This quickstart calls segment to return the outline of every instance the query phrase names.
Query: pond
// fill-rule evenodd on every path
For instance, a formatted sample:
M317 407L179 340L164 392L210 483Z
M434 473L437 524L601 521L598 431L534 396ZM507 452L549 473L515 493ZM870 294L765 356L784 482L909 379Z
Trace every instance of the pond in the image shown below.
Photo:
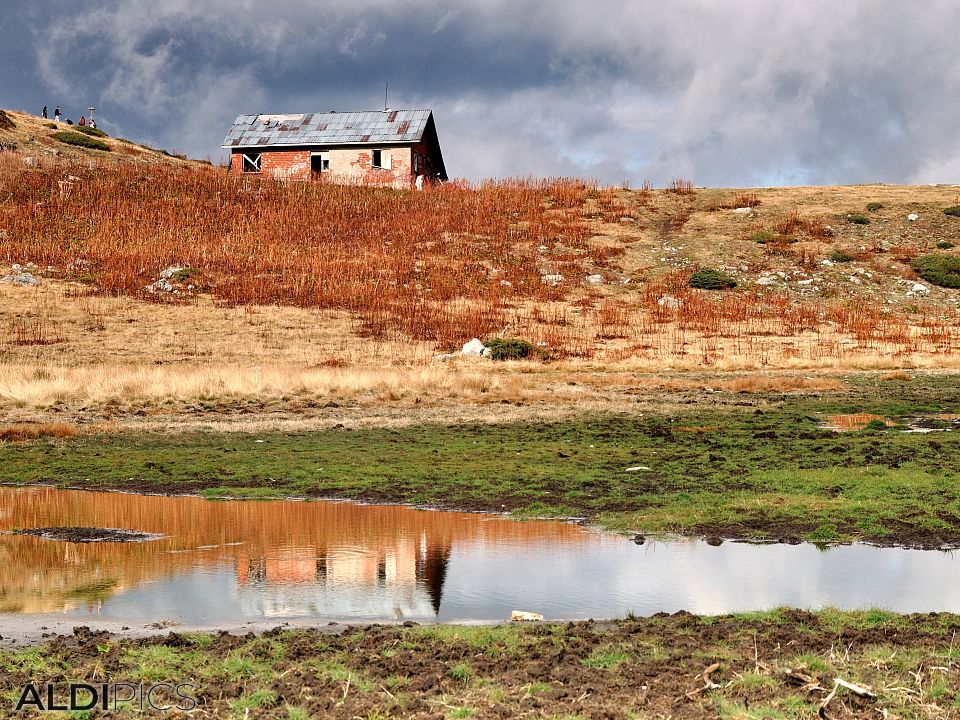
M168 621L204 627L236 622L312 618L335 621L476 621L508 619L512 610L540 612L548 619L608 618L683 610L707 614L765 609L779 606L856 608L879 607L902 612L960 611L960 562L952 553L850 545L821 550L811 545L758 545L730 542L715 547L696 539L650 540L639 546L627 538L557 521L517 521L498 516L326 502L286 501L218 501L186 496L170 497L33 488L0 488L0 614L54 613L85 622L94 619L130 622ZM66 526L123 529L160 537L136 542L74 542L9 531Z

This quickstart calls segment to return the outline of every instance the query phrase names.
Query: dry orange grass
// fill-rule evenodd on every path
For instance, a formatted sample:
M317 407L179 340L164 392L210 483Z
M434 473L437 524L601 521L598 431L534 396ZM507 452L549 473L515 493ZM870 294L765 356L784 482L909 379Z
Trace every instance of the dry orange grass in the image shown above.
M79 430L75 425L62 422L43 422L39 423L16 423L0 425L0 442L12 442L32 440L43 438L65 438L77 436Z

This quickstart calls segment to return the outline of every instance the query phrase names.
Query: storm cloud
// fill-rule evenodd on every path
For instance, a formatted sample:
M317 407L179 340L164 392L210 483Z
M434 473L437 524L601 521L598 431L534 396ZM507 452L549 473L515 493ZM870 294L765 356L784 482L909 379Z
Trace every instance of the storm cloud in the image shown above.
M805 0L800 4L762 0L512 0L468 0L453 5L435 0L86 0L80 3L38 0L6 11L0 19L0 105L33 111L59 103L75 119L92 103L102 127L115 134L214 160L221 158L220 141L233 118L239 113L374 109L382 106L384 82L390 81L392 108L433 108L449 172L462 177L573 175L613 183L688 177L700 184L733 186L874 182L956 182L960 173L960 59L955 39L960 7L954 0Z

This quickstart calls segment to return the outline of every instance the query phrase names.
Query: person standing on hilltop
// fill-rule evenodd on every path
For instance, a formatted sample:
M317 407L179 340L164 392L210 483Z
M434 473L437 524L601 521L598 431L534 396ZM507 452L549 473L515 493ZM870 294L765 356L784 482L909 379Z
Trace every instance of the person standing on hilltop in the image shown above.
M44 119L48 119L48 108L46 105L43 107L42 114L42 118Z
M61 106L57 105L54 112L54 122L59 123L61 119L61 112L60 107Z
M81 117L78 124L81 126L85 126L86 124L85 116L81 115Z

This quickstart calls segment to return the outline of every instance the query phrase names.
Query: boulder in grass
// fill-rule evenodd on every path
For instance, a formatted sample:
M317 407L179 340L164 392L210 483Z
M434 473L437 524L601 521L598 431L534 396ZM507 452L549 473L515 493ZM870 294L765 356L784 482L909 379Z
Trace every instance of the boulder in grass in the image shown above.
M490 351L483 343L482 341L476 338L473 338L462 347L460 355L471 357L481 357L489 355Z

